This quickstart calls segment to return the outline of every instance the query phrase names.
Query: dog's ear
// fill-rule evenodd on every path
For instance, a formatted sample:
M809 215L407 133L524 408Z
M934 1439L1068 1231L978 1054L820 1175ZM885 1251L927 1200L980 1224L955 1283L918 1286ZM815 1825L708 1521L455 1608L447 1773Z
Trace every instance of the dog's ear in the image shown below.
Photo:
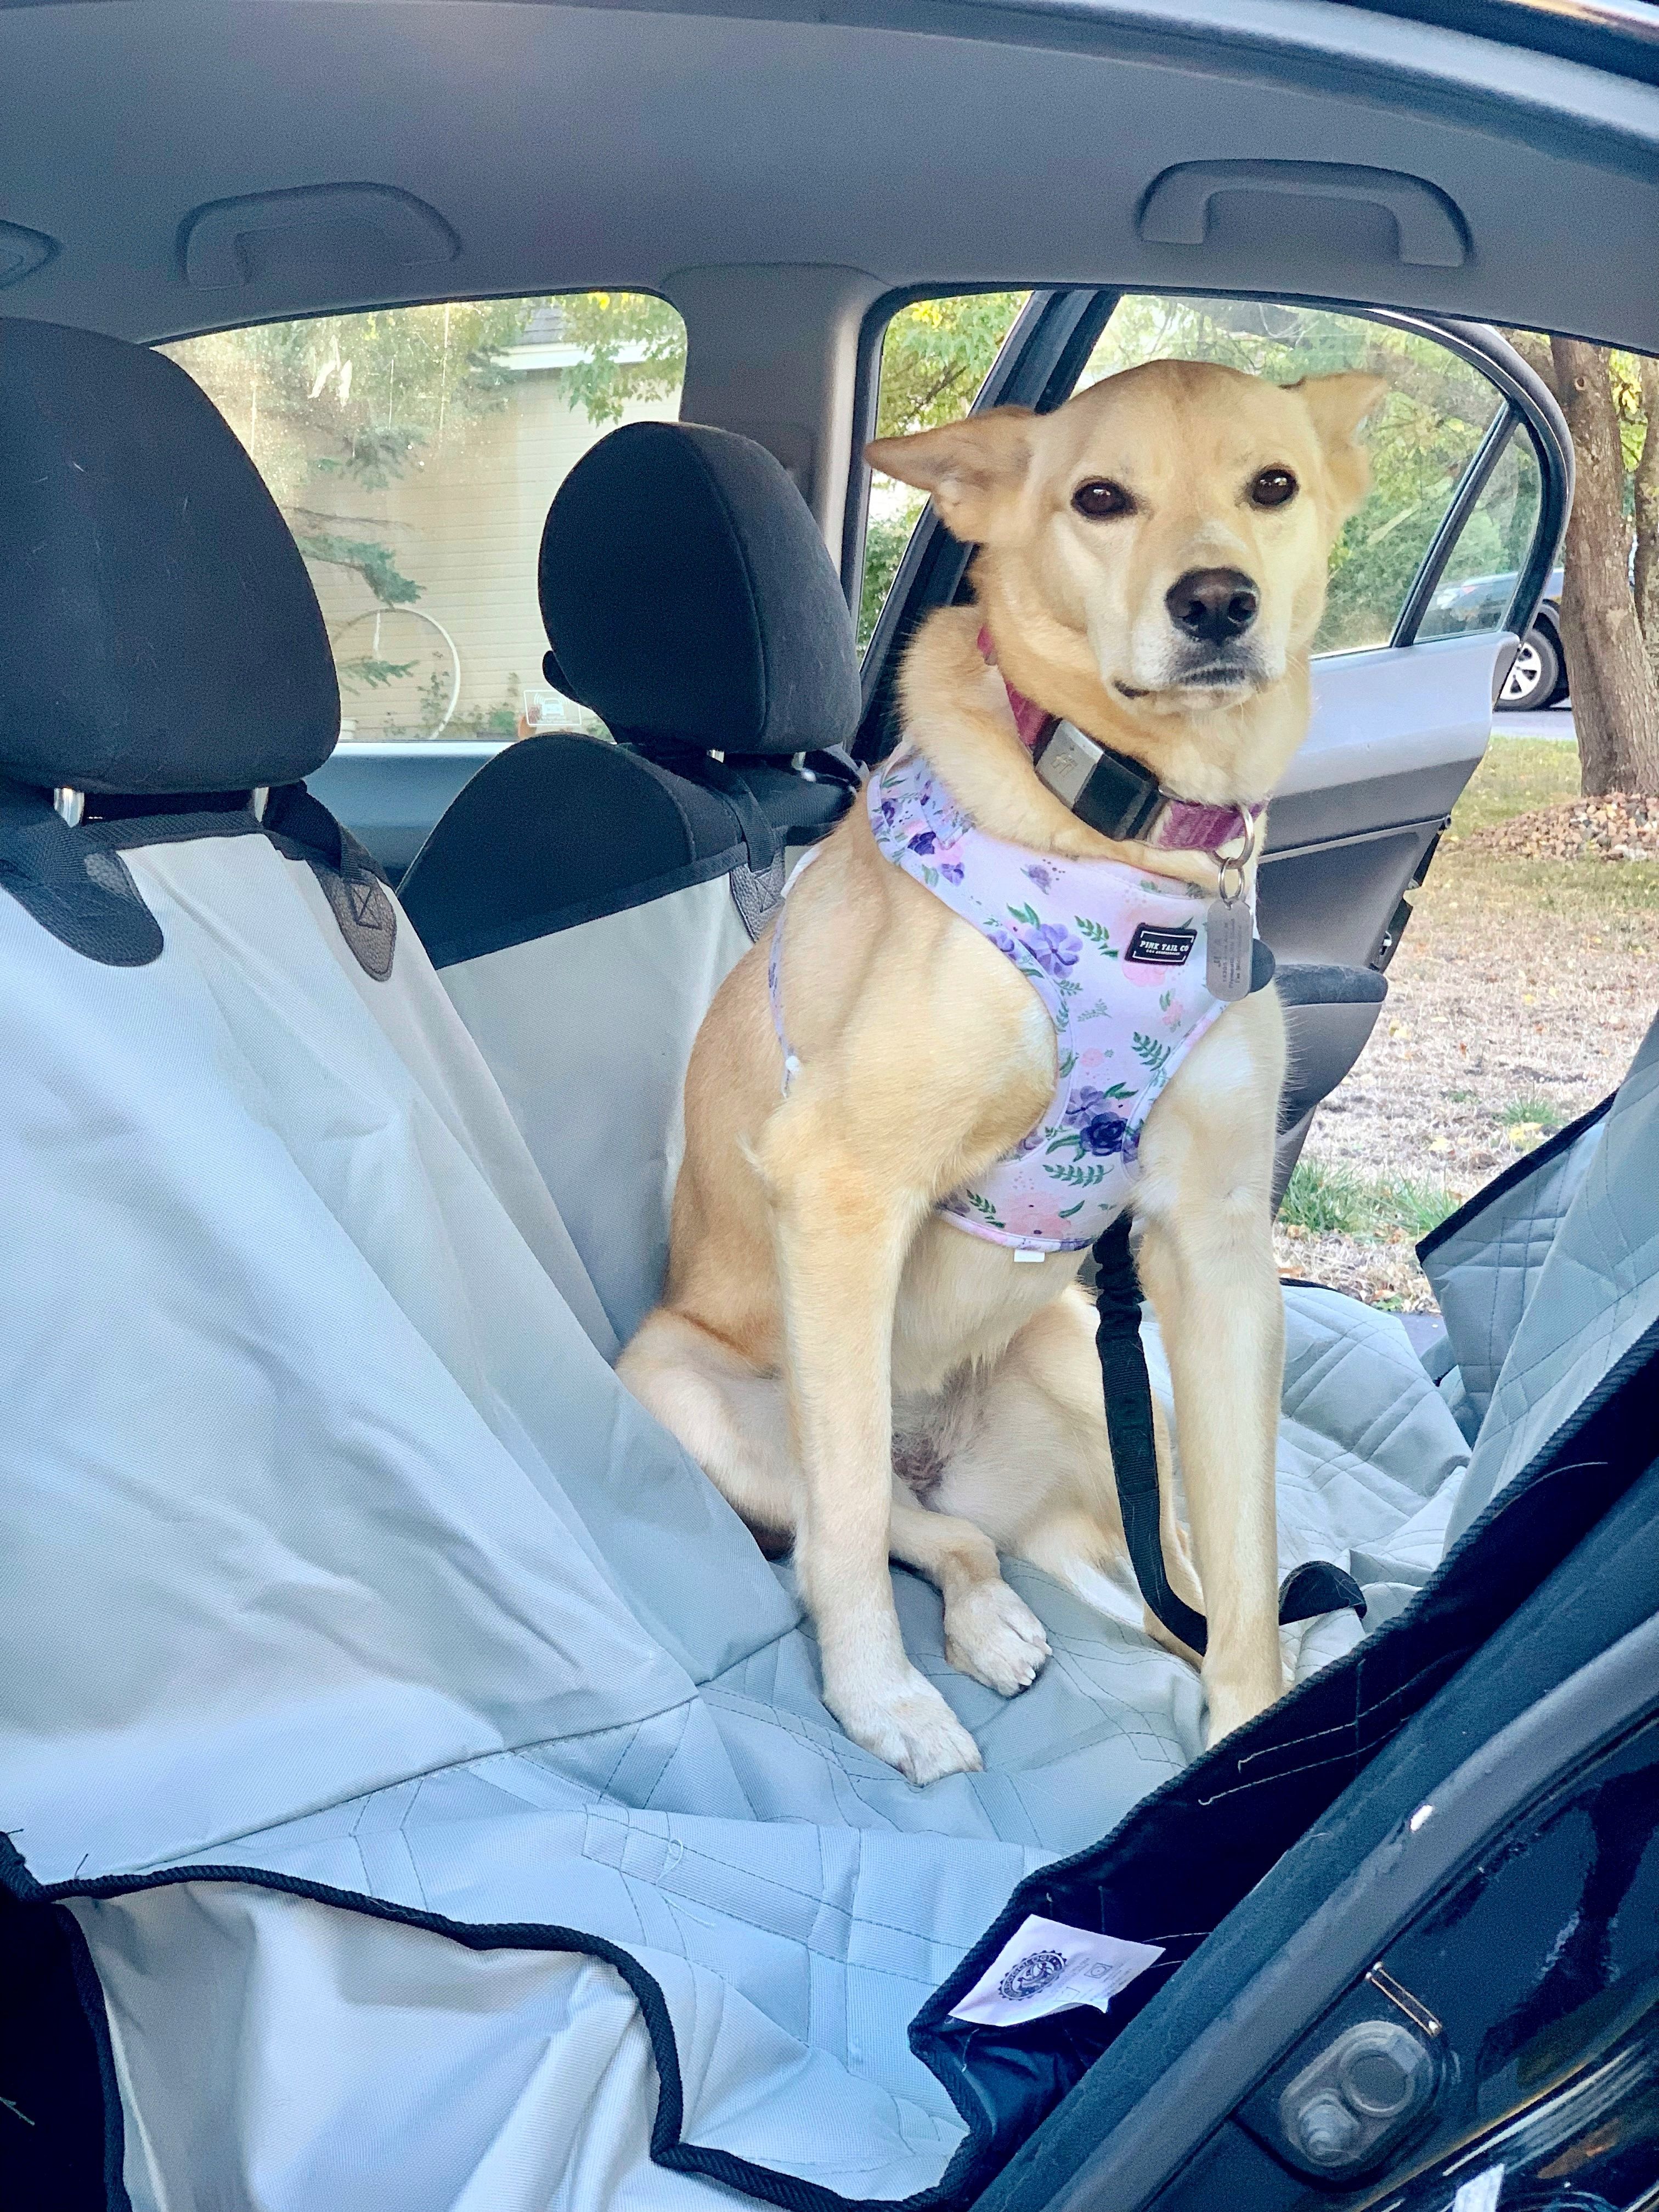
M1370 459L1364 447L1357 441L1361 423L1382 401L1389 388L1387 379L1364 371L1347 371L1306 379L1291 388L1298 392L1307 405L1325 456L1328 478L1335 501L1334 524L1339 525L1360 505L1370 486Z
M927 491L947 530L966 543L983 543L994 533L996 511L1022 488L1030 460L1033 410L1008 405L951 424L904 436L873 440L866 448L866 456L875 470Z

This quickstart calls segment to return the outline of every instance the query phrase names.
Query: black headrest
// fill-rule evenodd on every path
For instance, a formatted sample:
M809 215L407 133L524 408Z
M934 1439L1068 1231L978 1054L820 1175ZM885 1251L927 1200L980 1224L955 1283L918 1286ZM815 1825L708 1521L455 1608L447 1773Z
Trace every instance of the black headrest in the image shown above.
M618 428L591 449L564 479L548 515L539 556L539 599L550 645L548 678L598 714L617 737L740 754L787 755L844 744L856 732L861 706L853 623L837 574L810 510L777 460L756 442L713 428L644 422Z
M338 737L338 694L326 632L302 559L256 467L210 400L182 369L155 351L82 331L19 319L0 319L0 775L37 786L153 794L283 785L304 776L326 758Z

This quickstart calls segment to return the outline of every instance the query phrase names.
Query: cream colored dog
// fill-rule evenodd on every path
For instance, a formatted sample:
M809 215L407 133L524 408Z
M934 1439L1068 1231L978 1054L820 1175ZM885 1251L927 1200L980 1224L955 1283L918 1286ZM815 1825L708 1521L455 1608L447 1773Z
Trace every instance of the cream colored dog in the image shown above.
M951 1663L1006 1695L1028 1686L1048 1654L1041 1624L1000 1577L999 1550L1075 1583L1124 1559L1089 1305L1068 1254L1032 1266L950 1224L937 1202L1010 1151L1041 1116L1055 1085L1055 1031L1029 983L976 929L880 854L864 806L854 805L789 896L781 984L798 1073L784 1097L763 940L729 975L702 1026L687 1075L685 1155L675 1195L668 1291L628 1348L619 1370L763 1537L789 1542L819 1638L824 1700L853 1738L920 1783L981 1765L975 1741L903 1652L887 1571L890 1555L937 1583ZM904 730L979 828L1038 854L1110 859L1212 890L1213 859L1097 836L1040 781L1012 720L1003 679L1196 801L1265 801L1305 734L1310 662L1334 539L1368 482L1356 430L1384 386L1352 373L1279 387L1219 366L1158 361L1103 380L1045 416L1009 408L869 449L877 467L929 492L947 528L975 545L976 605L936 611L915 639L902 672ZM1133 1198L1139 1271L1166 1343L1194 1565L1174 1508L1168 1442L1160 1433L1166 1569L1176 1593L1209 1614L1203 1674L1212 1741L1281 1695L1274 1491L1283 1315L1270 1233L1270 1180L1285 1051L1281 1008L1271 988L1230 1005L1184 1060L1146 1120ZM1218 573L1236 579L1242 629L1219 651L1177 620L1182 590ZM989 667L975 641L983 623L1000 666Z

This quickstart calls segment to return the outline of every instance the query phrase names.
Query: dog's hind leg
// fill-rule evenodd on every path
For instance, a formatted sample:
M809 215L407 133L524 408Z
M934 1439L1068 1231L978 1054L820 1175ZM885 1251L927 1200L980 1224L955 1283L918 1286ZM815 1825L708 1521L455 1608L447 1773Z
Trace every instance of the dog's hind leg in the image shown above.
M1049 1645L1039 1620L1002 1578L995 1545L969 1521L920 1505L896 1482L890 1536L891 1555L932 1581L943 1595L945 1656L950 1665L1006 1697L1030 1685L1049 1656Z
M732 1347L683 1314L662 1307L649 1316L617 1364L619 1380L679 1441L734 1507L768 1556L780 1556L793 1541L799 1502L783 1388L779 1377L763 1375Z
M1106 1423L1092 1310L1081 1291L1070 1289L1027 1322L984 1382L974 1433L951 1459L936 1496L941 1510L963 1516L990 1535L1002 1553L1026 1559L1099 1609L1142 1627L1153 1639L1196 1664L1196 1657L1167 1632L1140 1601L1127 1560ZM1162 1545L1170 1585L1193 1608L1202 1610L1202 1595L1178 1511L1170 1438L1162 1408L1155 1399L1153 1411L1160 1479Z

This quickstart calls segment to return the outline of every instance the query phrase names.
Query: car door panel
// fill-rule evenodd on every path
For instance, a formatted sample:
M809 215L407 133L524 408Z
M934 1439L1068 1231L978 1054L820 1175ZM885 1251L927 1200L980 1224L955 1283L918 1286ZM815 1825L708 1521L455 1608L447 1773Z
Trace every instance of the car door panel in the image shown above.
M1490 634L1318 659L1313 668L1314 714L1308 737L1291 763L1272 805L1258 893L1261 933L1282 959L1384 964L1384 939L1393 916L1489 743L1492 689L1506 635Z

